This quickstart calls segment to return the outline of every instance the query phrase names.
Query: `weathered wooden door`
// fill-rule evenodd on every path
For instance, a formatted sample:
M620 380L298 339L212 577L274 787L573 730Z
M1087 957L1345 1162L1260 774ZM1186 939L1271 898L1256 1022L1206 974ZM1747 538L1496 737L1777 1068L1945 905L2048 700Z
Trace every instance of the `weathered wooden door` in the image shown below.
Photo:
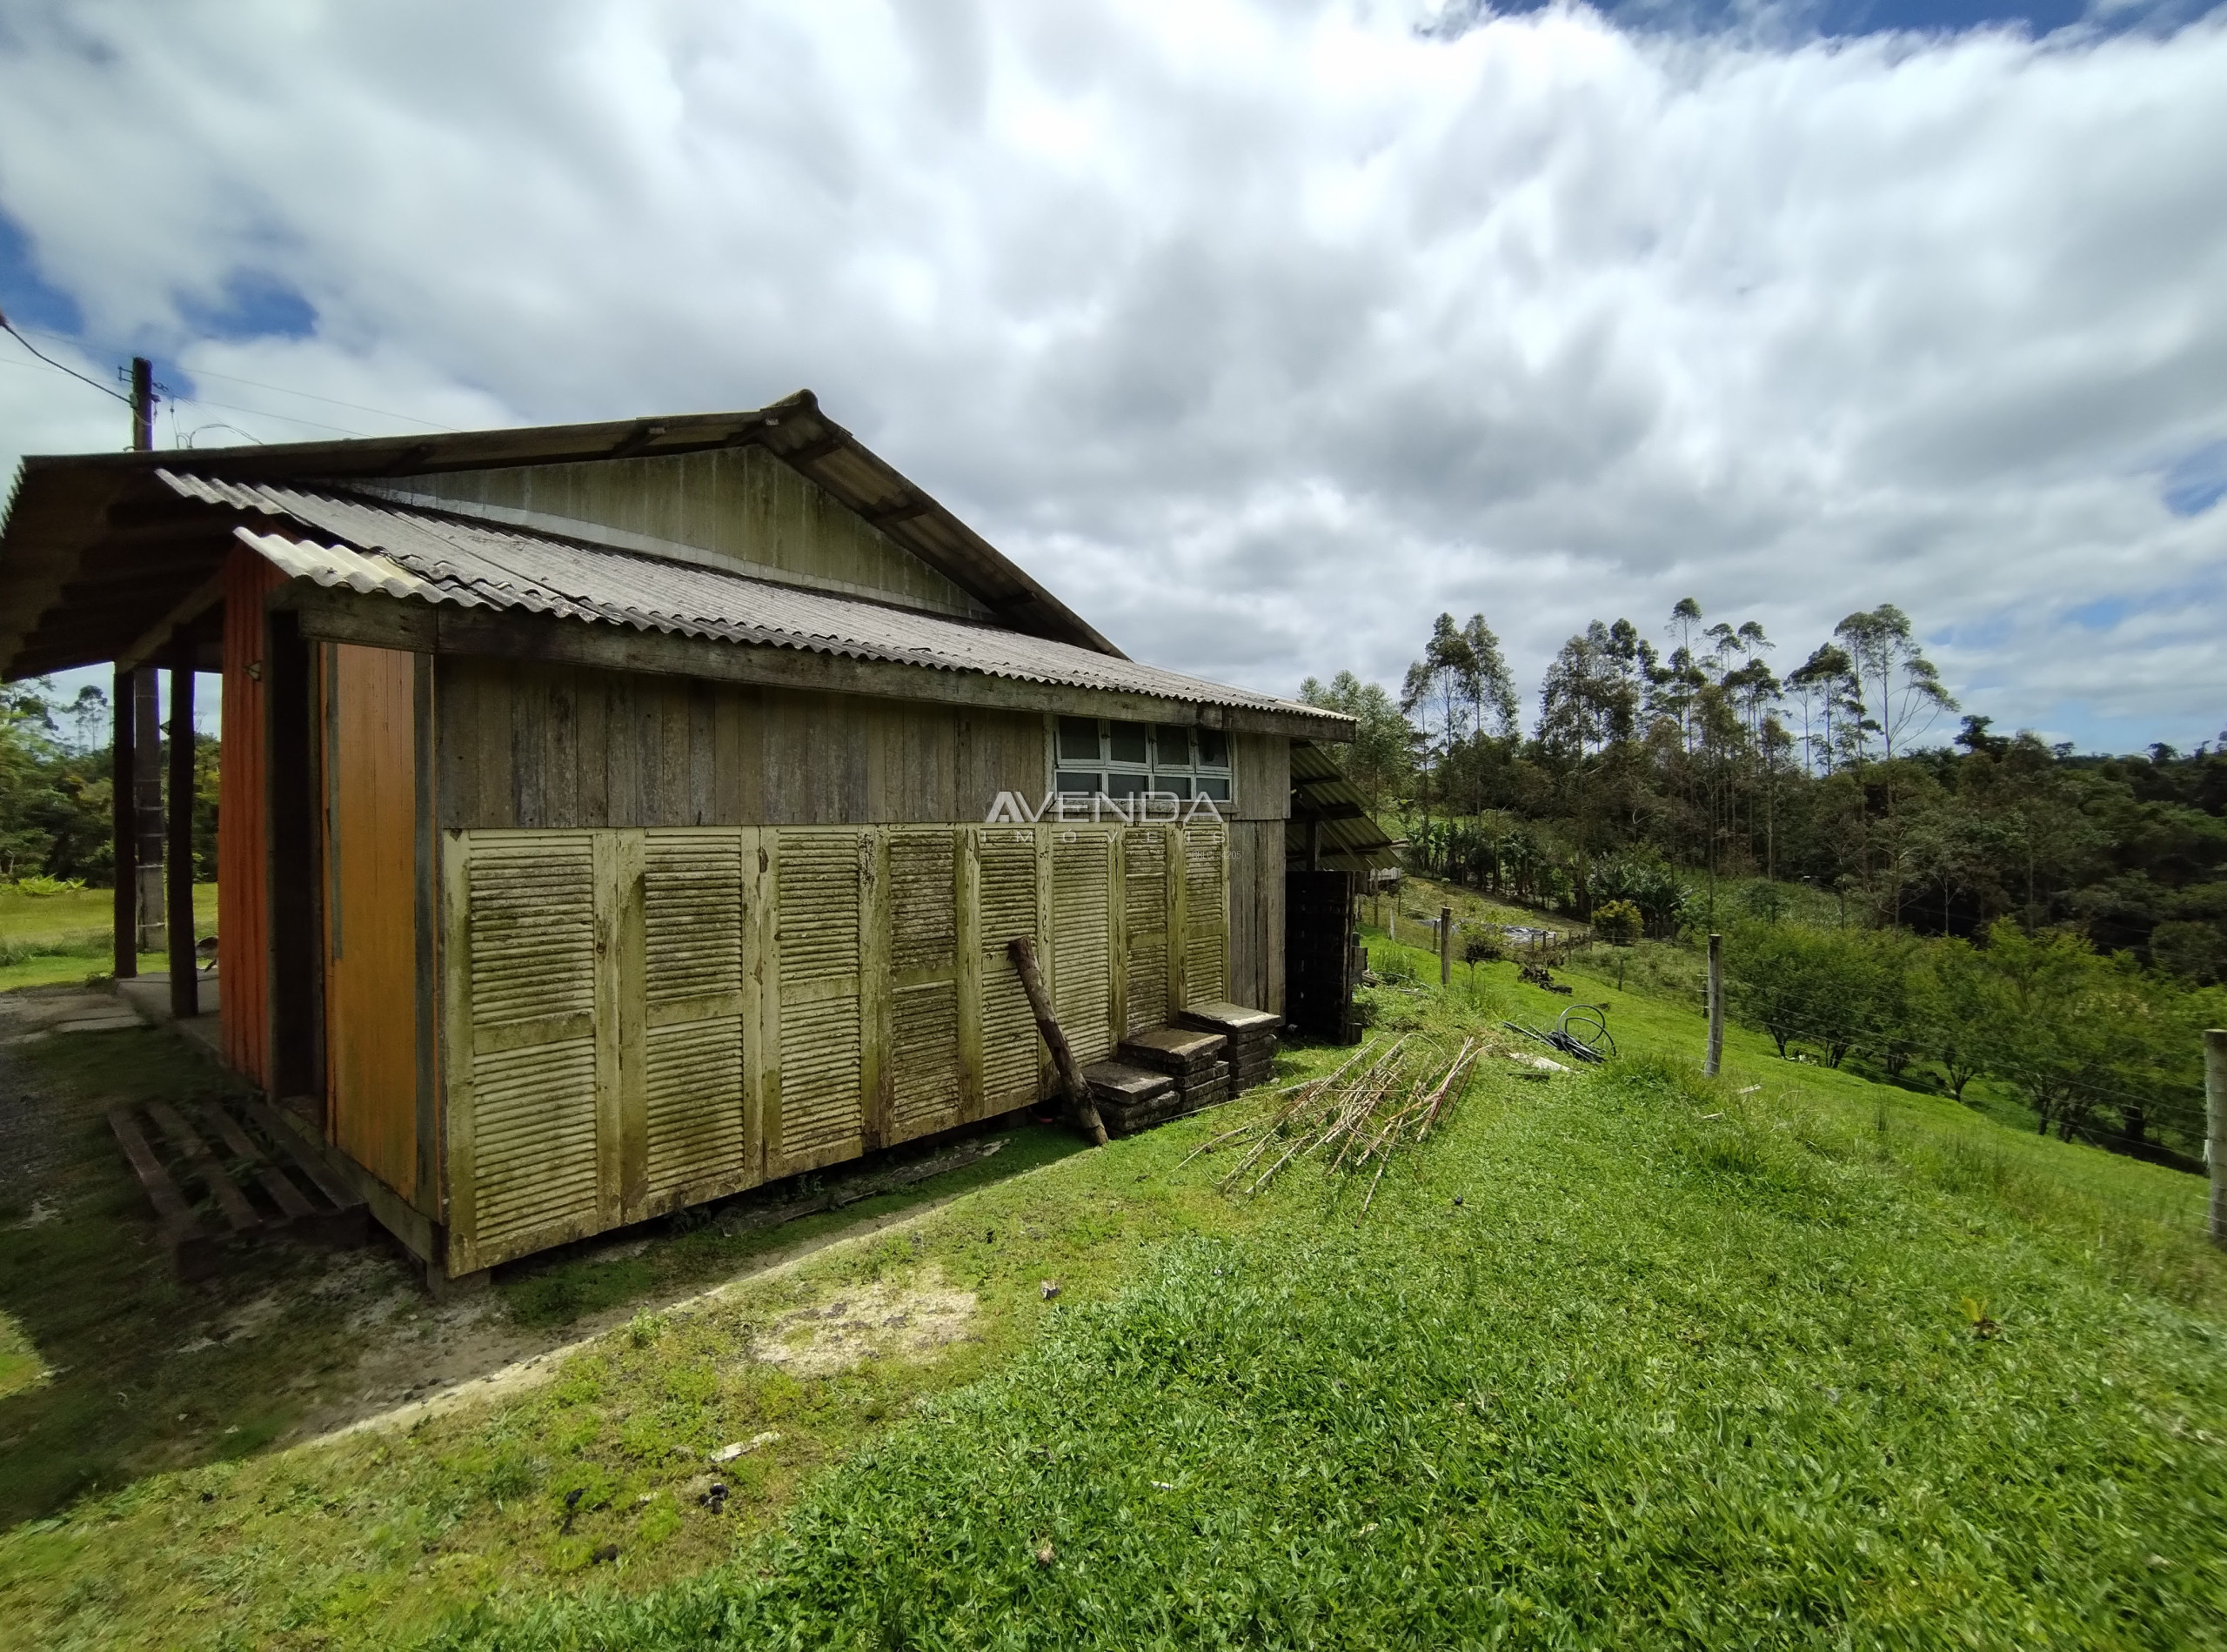
M754 863L759 846L756 830L712 827L646 831L641 867L641 1154L639 1176L630 1162L625 1178L629 1221L726 1192L755 1170L746 1109L746 1012L755 1001L746 994L746 863ZM630 1020L635 1012L623 990L618 1013ZM621 1034L622 1063L631 1040Z
M1170 949L1168 942L1169 870L1167 827L1144 827L1125 833L1124 931L1127 944L1125 1035L1167 1025L1170 981Z
M1118 1040L1114 1015L1113 951L1116 931L1113 918L1120 893L1114 883L1114 833L1095 827L1050 827L1053 869L1055 1000L1061 1027L1079 1062L1087 1064L1110 1057Z
M971 877L972 859L964 832L935 826L894 829L889 838L891 1114L886 1138L893 1143L960 1123L971 1089L961 1033L961 911L965 904L962 876Z
M408 652L349 645L325 645L320 688L323 732L326 1093L332 1139L338 1147L407 1201L418 1197L417 1057L415 657Z
M866 1029L862 992L862 926L876 870L877 833L869 827L768 832L773 937L765 990L764 1122L766 1174L781 1176L857 1155L865 1149Z
M445 870L444 1052L451 1271L467 1272L612 1226L619 1218L615 1088L611 1087L601 987L614 940L609 914L598 913L596 833L584 831L493 831L450 834Z
M1194 823L1180 828L1184 872L1181 1005L1225 1002L1229 997L1229 918L1227 865L1227 831L1221 824Z

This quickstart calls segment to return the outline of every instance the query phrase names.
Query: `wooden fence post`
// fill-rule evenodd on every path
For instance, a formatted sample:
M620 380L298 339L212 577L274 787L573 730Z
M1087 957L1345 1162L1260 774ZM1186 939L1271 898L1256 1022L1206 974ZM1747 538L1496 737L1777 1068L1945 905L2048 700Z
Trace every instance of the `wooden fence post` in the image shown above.
M1704 1070L1705 1075L1716 1076L1721 1069L1723 1028L1723 1000L1722 970L1722 936L1717 933L1710 933L1708 944L1708 1039Z
M2211 1029L2204 1033L2207 1126L2205 1153L2210 1181L2209 1234L2214 1243L2227 1245L2227 1030Z
M1453 922L1451 906L1441 906L1439 927L1439 946L1441 971L1441 986L1450 985L1451 976Z

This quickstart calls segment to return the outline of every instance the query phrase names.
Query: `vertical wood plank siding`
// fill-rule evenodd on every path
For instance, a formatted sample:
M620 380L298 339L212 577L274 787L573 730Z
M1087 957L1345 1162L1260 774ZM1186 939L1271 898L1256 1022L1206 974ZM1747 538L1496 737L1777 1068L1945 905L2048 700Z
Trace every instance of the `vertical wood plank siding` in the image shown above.
M1228 957L1231 1000L1279 1013L1283 1013L1283 911L1285 835L1282 821L1238 820L1227 826Z
M446 657L438 659L438 821L443 829L674 827L708 825L948 824L979 819L1000 790L1036 798L1046 785L1046 732L1040 716L644 676L497 659Z
M217 861L219 1023L225 1062L260 1087L270 1085L270 846L267 808L268 716L264 596L284 579L276 567L244 546L234 546L225 563L222 657L222 736L224 761L220 765Z
M321 771L325 779L324 827L327 1092L333 1141L404 1198L423 1207L431 1191L418 1186L416 887L415 655L349 645L327 645L323 651Z
M935 612L976 619L991 617L981 604L792 467L756 445L696 453L457 472L393 478L382 486L404 495L564 532L568 525L592 538L599 528L655 542L668 555L675 546L693 548L712 565L856 594Z

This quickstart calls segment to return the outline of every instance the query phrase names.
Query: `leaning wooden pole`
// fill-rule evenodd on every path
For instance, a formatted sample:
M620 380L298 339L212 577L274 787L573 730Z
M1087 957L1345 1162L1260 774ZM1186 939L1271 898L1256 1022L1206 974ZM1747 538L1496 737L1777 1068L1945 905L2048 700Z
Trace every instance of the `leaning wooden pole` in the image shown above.
M1060 1027L1036 961L1032 941L1025 936L1011 939L1007 949L1028 997L1039 1030L1049 1049L1076 1121L1094 1145L1106 1145L1108 1139L1093 1097Z
M1708 940L1707 985L1708 999L1708 1038L1704 1069L1705 1075L1716 1076L1721 1069L1723 1038L1723 991L1722 970L1722 935L1711 933Z
M2227 1030L2211 1029L2204 1033L2207 1124L2205 1154L2210 1180L2209 1234L2214 1244L2227 1245Z
M1450 985L1452 974L1454 919L1451 906L1441 906L1438 935L1441 968L1441 982L1442 987Z

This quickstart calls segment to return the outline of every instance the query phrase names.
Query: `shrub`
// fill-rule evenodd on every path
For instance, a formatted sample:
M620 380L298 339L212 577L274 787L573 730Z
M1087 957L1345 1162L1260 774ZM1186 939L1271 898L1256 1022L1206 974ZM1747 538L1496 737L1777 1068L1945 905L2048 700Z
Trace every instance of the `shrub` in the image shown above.
M1644 920L1637 906L1628 900L1611 900L1595 907L1593 916L1593 928L1597 937L1615 946L1627 946L1633 945L1642 937Z
M34 875L16 880L13 886L17 893L32 897L50 897L83 890L86 886L84 879L57 879L43 875Z

